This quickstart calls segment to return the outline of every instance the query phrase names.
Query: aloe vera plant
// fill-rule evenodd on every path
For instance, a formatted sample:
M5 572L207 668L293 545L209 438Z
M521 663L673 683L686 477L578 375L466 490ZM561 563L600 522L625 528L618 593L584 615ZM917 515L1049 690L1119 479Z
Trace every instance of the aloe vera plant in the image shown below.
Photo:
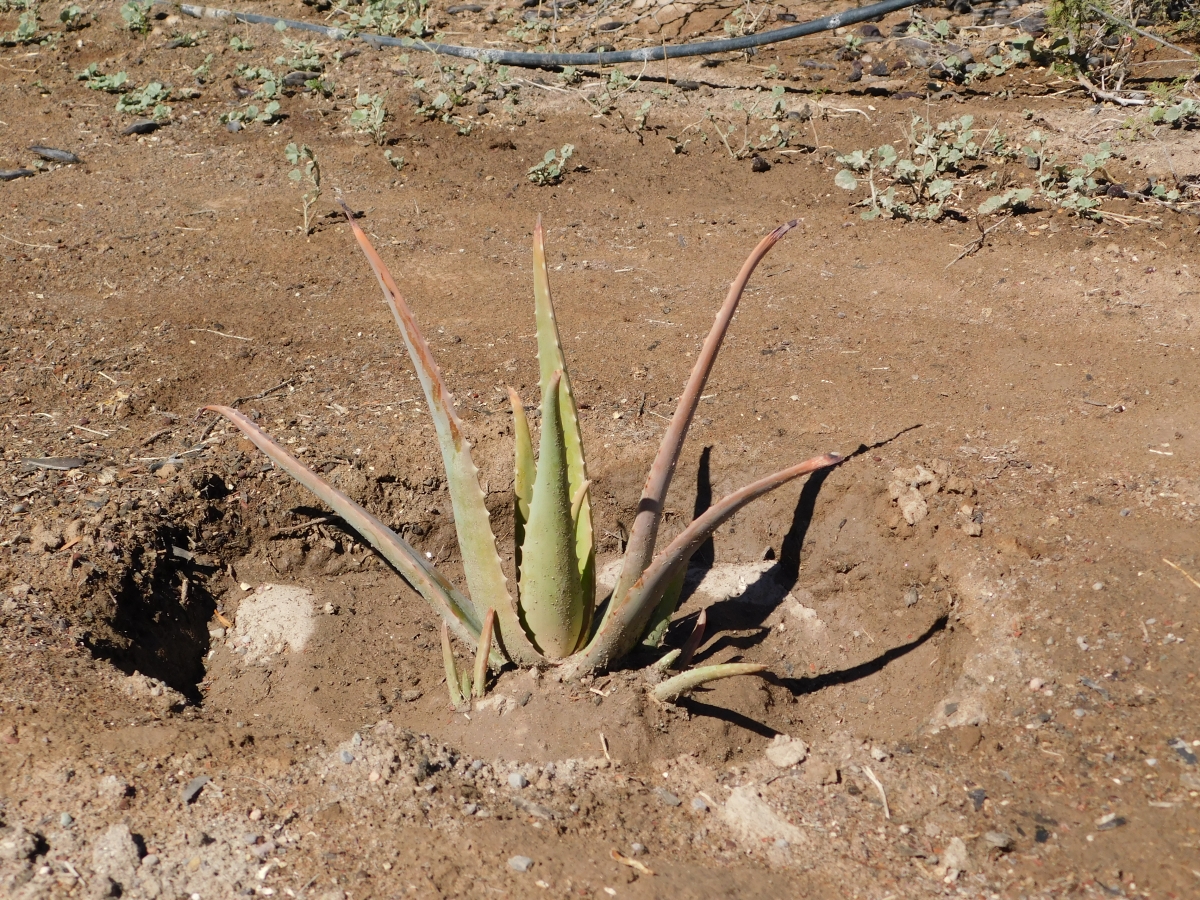
M505 665L558 667L565 680L608 668L641 643L658 647L679 600L687 567L693 552L724 522L752 500L796 478L842 462L843 456L828 452L760 479L714 504L656 554L664 503L686 434L719 349L748 280L762 257L797 223L789 221L766 236L748 257L731 287L695 363L647 478L615 589L597 605L595 542L590 489L575 395L565 362L552 303L540 219L533 233L534 295L541 397L540 431L537 455L521 398L510 388L515 433L514 498L516 598L507 583L468 441L448 388L417 323L386 266L344 204L350 226L377 279L395 319L425 395L441 448L468 592L460 592L397 533L292 456L240 412L217 404L205 408L225 416L273 461L333 509L395 567L443 618L443 656L451 699L456 707L484 694L488 669ZM698 686L719 678L763 671L763 665L731 663L689 669L659 684L653 693L669 702ZM475 652L474 672L458 672L450 639L451 633ZM701 621L678 660L685 669L703 637ZM664 671L673 661L664 657L659 666Z

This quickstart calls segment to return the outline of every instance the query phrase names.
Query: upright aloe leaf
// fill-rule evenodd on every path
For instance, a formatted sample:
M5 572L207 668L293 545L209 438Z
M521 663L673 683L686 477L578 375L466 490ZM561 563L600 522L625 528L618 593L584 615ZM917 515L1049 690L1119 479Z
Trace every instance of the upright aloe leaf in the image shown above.
M574 519L575 552L581 591L587 599L584 624L579 639L585 640L590 628L595 586L594 530L590 495L584 487L588 480L577 407L563 355L561 342L552 302L546 261L542 226L539 218L534 230L533 249L535 310L541 390L544 396L549 382L556 372L561 372L561 388L559 392L559 404L563 430L570 496L574 498L582 494L582 502Z
M536 472L529 426L522 402L515 390L509 387L509 397L513 412L514 442L514 527L515 563L518 582L520 581L522 564L522 552Z
M778 240L799 223L794 220L778 227L765 237L752 252L729 289L727 296L701 349L651 468L635 517L621 572L600 628L604 628L623 598L641 576L653 558L664 503L684 440L688 431L697 405L743 291L757 265Z
M456 635L470 646L476 647L483 622L477 618L474 606L410 545L369 512L292 456L244 415L229 407L213 405L204 408L222 415L244 433L249 440L292 477L335 511L393 565L409 583L430 603ZM493 664L499 665L504 660L497 654L492 657Z
M507 587L478 476L461 422L454 409L452 396L442 377L428 345L392 276L347 207L343 204L349 224L376 277L399 328L425 394L442 453L468 589L475 607L473 619L481 623L483 610L496 609L503 652L515 663L528 665L543 661L521 629Z
M550 378L543 397L541 434L536 475L522 553L522 569L519 590L519 607L522 623L538 649L552 659L562 658L573 652L578 645L585 618L585 605L591 604L591 597L584 598L575 556L575 532L571 518L572 500L568 487L568 465L560 410L561 372L556 372Z
M629 652L643 632L655 608L670 584L703 541L738 511L753 500L800 476L841 463L844 458L836 453L827 453L765 477L725 497L698 517L647 566L642 576L620 600L613 599L609 610L589 645L568 662L564 679L604 667Z

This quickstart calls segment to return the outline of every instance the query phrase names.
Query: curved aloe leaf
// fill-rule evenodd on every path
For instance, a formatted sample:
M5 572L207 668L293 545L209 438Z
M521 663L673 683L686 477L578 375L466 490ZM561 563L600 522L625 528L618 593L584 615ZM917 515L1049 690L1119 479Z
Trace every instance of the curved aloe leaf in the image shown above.
M594 637L587 647L568 661L563 678L570 678L605 666L629 652L643 632L655 608L672 580L703 541L722 524L751 501L798 477L841 463L845 458L836 453L826 453L761 479L720 500L692 522L646 569L642 576L619 602L612 603Z
M718 679L744 675L761 673L767 669L766 665L741 663L728 663L689 670L660 683L653 690L654 697L663 702L673 702L686 693L702 685Z
M514 533L516 578L520 583L522 565L522 552L536 472L529 426L522 402L517 392L510 387L508 391L513 412L514 442Z
M577 647L584 622L585 603L575 557L575 532L571 518L572 499L568 489L568 469L560 408L561 372L555 372L544 390L539 456L522 553L523 564L519 589L519 610L522 624L538 649L550 659L564 658Z
M399 291L391 274L346 205L342 203L348 222L378 281L399 328L425 394L442 453L468 589L476 608L472 619L481 623L483 609L496 608L503 652L515 663L528 665L544 661L534 649L519 625L497 550L476 468L471 457L470 446L454 408L451 394L411 311Z
M441 633L441 644L446 681L451 703L456 709L463 705L465 698L462 692L460 677L456 669L453 653L448 630L444 621Z
M678 570L664 591L662 597L656 605L642 643L647 647L656 648L661 646L672 617L677 607L687 575L688 562L685 562Z
M495 611L490 609L485 617L476 654L471 693L472 697L479 699L485 696L488 665L488 661L494 634Z
M581 592L587 599L583 626L579 640L585 640L590 628L595 592L595 563L594 530L590 495L583 488L588 480L577 407L569 375L567 371L551 296L545 254L543 230L539 216L533 234L533 263L535 310L541 389L544 397L549 381L556 372L561 372L561 387L559 391L559 405L563 431L570 497L574 498L583 491L583 501L574 517L575 555Z
M211 405L204 408L224 416L263 452L293 478L335 511L397 569L404 578L429 602L458 637L470 646L475 648L482 624L469 600L459 592L407 542L369 512L292 456L244 415L228 406ZM493 654L493 664L500 665L504 661L498 654Z
M726 298L700 351L653 463L639 503L621 571L600 629L603 630L627 593L643 574L653 557L664 503L675 469L680 451L690 426L697 405L743 291L754 270L765 255L784 235L799 223L793 220L778 227L761 240L749 256L730 287Z

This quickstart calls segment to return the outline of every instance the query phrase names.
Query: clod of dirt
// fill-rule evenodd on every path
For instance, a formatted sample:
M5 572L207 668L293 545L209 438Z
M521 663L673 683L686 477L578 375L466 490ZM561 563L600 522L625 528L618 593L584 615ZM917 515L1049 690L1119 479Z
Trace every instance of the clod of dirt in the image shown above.
M785 841L789 844L803 843L804 836L800 829L786 821L773 811L759 796L754 786L747 785L734 789L723 810L724 818L734 832L753 845L763 841Z
M769 761L780 768L786 769L799 764L808 756L809 747L805 742L784 734L780 734L775 736L766 750L766 755Z
M123 824L114 824L95 842L92 857L92 867L101 889L94 892L94 896L120 896L129 894L134 885L135 874L140 861L138 848L127 825Z
M242 601L238 608L234 630L235 652L243 653L246 664L256 663L283 652L285 647L294 653L302 650L313 633L316 604L314 594L309 590L298 586L263 584L257 588L253 594Z

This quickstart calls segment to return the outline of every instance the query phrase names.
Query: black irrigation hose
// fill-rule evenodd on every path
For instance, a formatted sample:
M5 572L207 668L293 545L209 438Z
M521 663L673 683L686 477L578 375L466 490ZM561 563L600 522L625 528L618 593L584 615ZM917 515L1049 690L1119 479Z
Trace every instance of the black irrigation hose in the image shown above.
M493 64L535 68L647 62L744 50L814 34L873 19L891 12L920 5L929 0L886 0L880 2L783 28L744 37L677 45L663 45L634 50L580 53L542 53L484 49L428 42L414 38L401 38L363 34L353 35L343 29L276 17L186 4L179 6L182 13L195 17L229 18L251 24L285 25L289 28L318 33L334 40L347 40L355 37L375 47L395 47L481 61Z

